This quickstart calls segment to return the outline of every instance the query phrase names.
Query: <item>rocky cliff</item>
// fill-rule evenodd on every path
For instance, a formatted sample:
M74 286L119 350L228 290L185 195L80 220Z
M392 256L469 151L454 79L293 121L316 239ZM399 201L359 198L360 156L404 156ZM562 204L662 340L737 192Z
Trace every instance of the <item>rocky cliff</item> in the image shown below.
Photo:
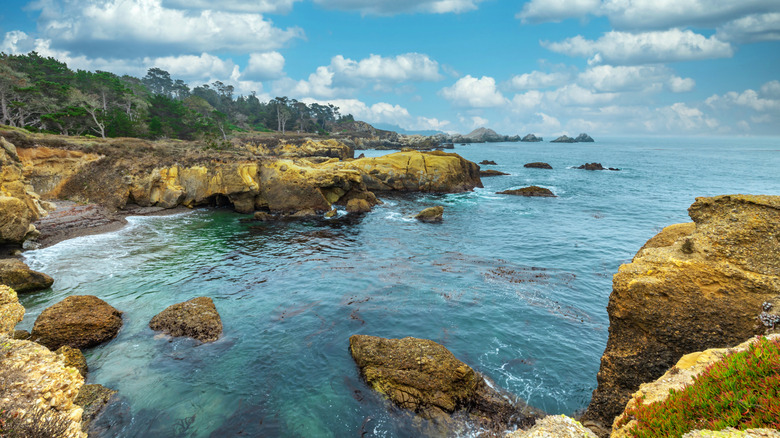
M688 211L695 225L679 225L666 228L643 247L630 264L622 265L613 278L613 289L607 308L610 320L609 336L597 378L598 385L582 422L608 428L641 383L650 382L661 376L685 354L701 350L734 346L756 334L764 334L778 320L765 309L777 308L780 299L780 196L725 195L711 198L698 198Z

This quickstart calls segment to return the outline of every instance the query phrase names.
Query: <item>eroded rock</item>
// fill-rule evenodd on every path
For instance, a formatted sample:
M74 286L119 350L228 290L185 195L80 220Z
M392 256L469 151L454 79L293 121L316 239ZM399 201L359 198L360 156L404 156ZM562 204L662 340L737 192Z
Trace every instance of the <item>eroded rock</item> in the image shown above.
M480 177L485 177L502 176L509 175L511 174L491 169L488 169L484 170L480 170Z
M105 406L109 404L117 392L98 384L85 384L80 389L74 403L83 408L82 423L82 429L84 432L88 431L92 421L98 417Z
M31 335L32 340L41 344L53 351L65 345L79 349L88 348L109 341L115 337L122 325L122 313L97 297L96 296L71 296L45 309L36 320Z
M13 336L14 332L14 327L23 319L25 311L24 307L19 303L17 294L11 287L4 285L0 285L0 336Z
M16 259L0 259L0 284L4 284L11 287L19 293L31 292L47 288L52 285L54 280L48 275L32 270L23 261Z
M152 330L161 331L174 337L187 336L203 342L209 342L216 341L222 334L222 324L220 316L211 298L207 297L199 297L170 306L150 320L149 326Z
M508 190L497 192L497 194L502 194L519 196L534 197L556 197L556 195L549 189L537 186L531 186L518 189Z
M598 438L595 434L580 423L573 419L564 415L550 415L536 421L533 427L525 431L517 431L507 434L504 438Z
M422 222L441 222L443 219L444 206L433 206L425 209L419 212L414 218Z
M67 366L75 368L86 380L88 369L87 361L81 350L64 345L54 352L63 357L63 363Z
M532 163L528 163L524 164L524 167L527 168L549 169L553 169L551 165L547 163L543 162L530 162Z

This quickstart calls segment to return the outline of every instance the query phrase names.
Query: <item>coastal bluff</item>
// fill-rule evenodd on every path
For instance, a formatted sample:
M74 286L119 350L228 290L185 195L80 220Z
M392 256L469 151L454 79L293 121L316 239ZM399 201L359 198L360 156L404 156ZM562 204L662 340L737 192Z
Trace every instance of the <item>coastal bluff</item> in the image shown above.
M610 322L608 340L597 377L598 383L591 402L582 418L583 423L599 430L607 430L640 385L658 379L685 354L712 348L733 347L752 337L773 330L776 319L766 312L780 303L780 196L725 195L697 198L688 211L694 223L668 226L641 248L631 263L622 265L613 278L613 288L607 308Z

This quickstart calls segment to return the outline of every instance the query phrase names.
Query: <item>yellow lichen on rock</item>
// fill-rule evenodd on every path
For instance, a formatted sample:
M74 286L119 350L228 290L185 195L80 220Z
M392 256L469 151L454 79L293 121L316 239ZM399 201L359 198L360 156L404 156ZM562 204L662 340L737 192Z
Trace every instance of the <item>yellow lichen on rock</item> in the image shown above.
M16 293L11 287L4 285L0 285L0 336L10 336L13 334L14 328L23 319L25 311L24 307L20 304Z

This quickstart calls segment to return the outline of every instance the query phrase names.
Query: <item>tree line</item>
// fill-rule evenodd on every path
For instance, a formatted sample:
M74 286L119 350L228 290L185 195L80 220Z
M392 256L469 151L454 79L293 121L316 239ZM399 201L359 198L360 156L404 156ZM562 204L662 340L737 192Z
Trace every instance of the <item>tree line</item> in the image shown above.
M285 97L277 97L267 102L261 102L254 92L247 96L235 96L234 87L219 81L190 88L182 79L173 79L168 72L159 68L150 68L143 78L98 71L70 70L66 64L51 57L43 57L34 51L24 55L8 55L0 52L0 124L24 128L31 131L71 135L91 135L103 137L171 138L189 140L220 137L225 140L232 131L293 131L313 133L327 133L335 124L354 120L351 115L341 115L337 106L314 103L309 104Z

